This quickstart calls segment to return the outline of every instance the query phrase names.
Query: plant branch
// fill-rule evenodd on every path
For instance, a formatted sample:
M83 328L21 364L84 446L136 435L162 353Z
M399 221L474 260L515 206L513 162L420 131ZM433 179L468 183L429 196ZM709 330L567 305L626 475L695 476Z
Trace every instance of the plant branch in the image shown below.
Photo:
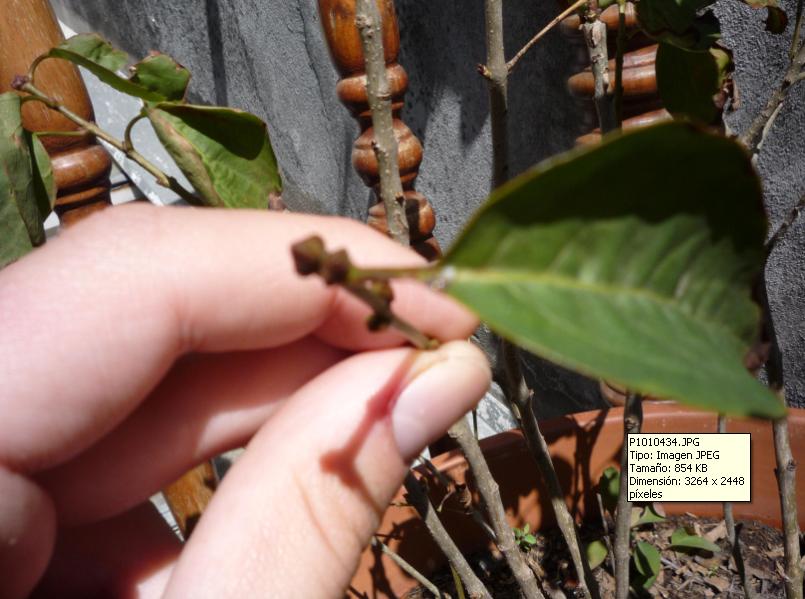
M588 0L578 0L559 14L523 46L506 65L509 73L512 72L520 60L536 43L564 19L577 10L587 4Z
M396 315L391 308L391 303L394 297L389 281L385 278L370 279L365 278L368 271L354 267L346 251L342 250L330 253L325 249L323 240L317 236L312 236L293 245L291 249L297 272L303 276L317 274L329 285L338 285L365 303L372 309L373 313L368 322L369 329L375 331L391 327L399 331L416 347L422 349L435 349L439 344L437 340L429 337L407 321ZM393 271L386 270L381 272L388 273Z
M493 188L497 188L508 180L509 167L508 112L508 70L505 57L503 30L503 0L485 0L485 22L487 61L482 68L487 79L489 91L493 154Z
M803 573L801 564L800 547L799 541L800 533L798 522L796 488L796 474L797 464L793 457L790 445L788 423L787 417L774 420L773 425L774 442L777 466L775 472L777 477L780 496L784 535L785 585L787 599L803 599Z
M614 111L615 127L619 129L622 128L623 112L623 79L624 57L626 46L626 0L618 0L619 11L618 14L618 25L616 45L615 72L614 105Z
M780 111L783 103L787 96L791 87L800 81L805 67L805 44L803 44L792 57L788 68L780 85L772 94L764 107L744 133L739 139L752 154L759 152L770 130L773 123ZM797 20L801 23L801 18Z
M590 588L588 581L594 581L587 560L582 554L580 541L576 524L565 502L563 491L554 467L547 443L539 428L539 424L533 409L532 395L525 382L520 366L518 348L506 341L502 341L501 354L504 371L505 396L510 400L512 411L519 422L529 450L548 489L551 505L556 516L557 523L568 547L579 581L579 590L584 598L589 598L598 595L596 588Z
M628 499L627 488L628 484L628 435L640 432L643 418L642 405L642 397L637 394L631 393L627 396L624 411L624 441L621 455L620 472L620 486L616 513L614 550L615 562L616 599L627 599L629 594L630 533L631 525L631 512L632 504Z
M614 576L615 568L614 553L610 536L610 532L602 499L601 494L596 491L596 496L600 517L601 517L602 527L604 533L603 537L607 548L607 559Z
M607 33L606 26L598 17L598 12L590 9L585 16L581 27L588 50L594 82L594 102L602 134L605 134L615 129L609 90L610 84L608 65Z
M416 509L432 537L444 554L450 564L456 571L472 597L487 599L492 599L488 591L472 570L467 561L439 519L432 503L414 475L409 471L405 479L404 484L407 494L407 500Z
M127 125L124 134L124 141L123 139L124 147L129 151L134 150L132 139L132 132L134 127L138 122L147 117L141 113L133 118Z
M494 479L478 442L474 436L466 418L463 417L449 429L449 434L460 446L466 458L480 495L482 505L487 513L498 540L497 544L526 599L544 599L535 576L526 563L524 557L517 544L512 527L508 523L497 483Z
M124 153L130 159L139 165L155 178L158 184L173 191L180 197L192 205L202 205L200 201L195 195L185 188L174 178L168 175L134 149L126 147L125 142L117 139L93 123L86 120L79 116L55 99L48 96L33 85L27 77L17 76L12 84L13 88L26 93L34 100L43 103L49 108L59 113L86 131Z
M729 542L734 547L736 543L736 532L732 502L723 502L723 514ZM725 414L719 412L717 424L717 432L723 434L727 433L726 419L727 421Z
M391 549L377 537L373 537L371 542L373 546L378 548L401 568L401 569L412 577L436 597L441 598L449 599L449 595L442 593L434 584L415 568L398 554Z
M404 197L399 171L398 152L398 143L394 134L391 95L390 88L386 74L381 17L375 0L356 0L356 22L360 35L365 62L368 101L371 112L374 135L373 148L377 158L380 182L379 187L379 194L385 208L389 233L395 240L404 245L410 245L410 236L403 203Z
M803 8L805 4L804 0L798 0L795 15L795 21L791 44L789 52L789 58L793 61L798 51L800 39L803 16Z

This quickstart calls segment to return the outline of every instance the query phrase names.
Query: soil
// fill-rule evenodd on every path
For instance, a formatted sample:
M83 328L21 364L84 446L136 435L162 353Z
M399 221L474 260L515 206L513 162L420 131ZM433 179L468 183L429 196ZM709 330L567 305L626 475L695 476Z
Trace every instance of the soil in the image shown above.
M665 521L636 528L635 540L651 542L661 552L662 570L652 587L640 596L668 599L695 599L708 598L741 599L745 596L742 582L731 553L723 521L696 518L691 515L670 517ZM742 558L749 583L760 598L767 599L784 598L782 533L776 529L754 521L742 521L738 523ZM581 596L577 591L575 577L564 542L560 534L555 530L545 534L536 534L537 542L527 553L528 562L544 582L543 589L547 599L574 599ZM514 580L501 556L486 553L469 557L474 569L495 599L517 599L521 596ZM722 548L720 553L712 554L705 552L683 553L669 548L671 534L680 527L704 536ZM614 596L614 579L608 559L593 572L603 598ZM459 597L448 569L432 576L431 580L445 593L454 598ZM580 531L584 543L602 538L602 529L587 526ZM408 592L404 599L426 599L434 596L421 587Z

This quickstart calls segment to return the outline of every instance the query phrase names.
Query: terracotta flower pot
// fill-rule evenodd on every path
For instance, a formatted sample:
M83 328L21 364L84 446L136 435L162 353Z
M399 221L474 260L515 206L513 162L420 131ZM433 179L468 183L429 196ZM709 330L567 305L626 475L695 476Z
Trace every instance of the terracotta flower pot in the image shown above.
M542 422L542 430L549 443L555 466L572 512L584 518L586 505L595 505L595 488L603 469L618 464L622 440L622 408L613 408L607 411L588 412ZM512 526L523 526L527 521L533 529L553 525L553 515L545 490L519 431L508 431L487 439L481 443L498 484ZM754 519L780 528L780 506L774 470L775 463L771 424L763 421L730 419L727 432L748 432L752 434L751 457L752 502L734 504L735 519ZM377 532L380 538L419 570L427 575L444 566L444 557L430 539L421 521L412 508L391 506L384 514ZM416 586L416 582L378 551L368 548L364 553L350 588L350 597L397 597ZM716 432L716 415L687 409L670 402L645 403L643 432L694 433ZM487 542L482 532L469 516L445 508L440 516L464 553L485 549ZM805 463L805 410L791 409L790 418L792 454L799 463ZM458 483L464 483L468 475L466 463L459 452L450 452L433 459L435 465ZM666 503L662 504L669 515L691 512L704 517L722 517L721 503ZM797 482L799 497L805 497L805 475L800 474ZM805 526L805 510L800 510L800 527ZM394 501L404 501L401 491Z

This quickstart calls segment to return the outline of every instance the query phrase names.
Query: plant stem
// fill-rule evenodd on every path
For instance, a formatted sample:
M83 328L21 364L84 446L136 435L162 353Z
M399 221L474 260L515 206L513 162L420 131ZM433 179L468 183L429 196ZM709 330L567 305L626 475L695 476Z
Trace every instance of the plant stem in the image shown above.
M124 138L123 142L125 147L129 151L134 150L133 142L131 137L134 126L143 119L147 116L141 113L133 118L127 125L124 134Z
M630 533L631 527L631 512L632 504L628 499L627 488L628 484L628 435L640 432L643 418L642 407L642 397L637 394L631 393L627 396L624 411L624 441L621 455L620 472L620 486L616 512L614 552L615 560L616 599L627 599L629 594Z
M544 599L535 576L526 563L524 557L517 544L512 527L508 523L497 483L494 479L478 442L474 436L466 418L463 417L449 429L449 434L460 446L466 458L480 495L482 505L487 513L498 540L497 544L518 583L520 590L527 599Z
M522 57L543 37L565 18L575 11L587 4L588 0L577 0L572 5L567 8L558 15L532 38L524 45L506 65L509 73L512 72Z
M805 67L805 44L803 44L791 58L790 64L779 87L771 95L766 105L757 116L749 127L739 139L753 155L760 151L773 123L778 115L791 87L801 80L801 76Z
M526 443L549 492L551 505L556 516L557 523L568 547L579 581L578 588L584 598L597 597L597 590L588 586L588 581L594 581L587 560L582 554L580 541L576 524L566 504L563 491L554 467L547 443L541 431L533 409L532 395L526 384L521 370L517 348L504 340L501 349L501 354L504 366L506 396L512 404L513 411L520 424Z
M606 134L616 128L611 108L609 89L610 84L608 69L607 33L606 26L598 17L597 7L592 7L592 1L582 24L582 30L588 50L594 82L594 102L602 134Z
M775 471L777 477L780 496L784 537L785 579L786 599L803 599L803 573L800 561L799 527L798 522L796 490L796 471L797 465L791 451L787 418L783 417L772 422L777 466Z
M497 188L508 180L509 167L508 112L508 69L505 59L502 0L485 0L485 23L487 60L483 71L488 81L492 135L493 157L493 187Z
M602 527L604 534L604 541L608 550L607 557L610 567L614 575L615 570L614 553L610 537L610 533L602 498L600 493L596 492L596 496L600 517L601 517Z
M398 554L391 549L377 537L373 537L371 542L373 546L377 547L404 571L412 577L436 597L441 598L449 599L449 595L442 593L434 584L415 568Z
M614 107L615 128L622 129L623 111L623 77L624 57L626 45L626 26L625 22L626 12L626 0L618 0L619 10L618 17L619 15L616 45L615 74Z
M728 539L731 545L734 546L736 542L736 534L735 523L733 513L733 507L731 502L723 502L723 513ZM723 413L719 413L717 424L717 432L723 434L727 433L726 417Z
M805 4L804 0L798 0L795 15L795 21L791 44L789 52L789 58L793 61L797 53L799 44L803 17L803 8Z
M391 95L385 65L381 17L375 0L356 0L356 22L360 35L365 62L368 101L371 112L374 135L373 148L377 157L380 183L379 194L385 208L389 232L392 238L404 245L410 245L410 236L403 203L404 197L399 171L398 152L398 144L394 134Z
M471 597L475 598L492 599L488 591L472 570L462 553L444 527L437 515L434 507L415 476L409 471L405 478L404 485L408 495L407 500L416 509L434 540L446 557L451 566L456 570Z
M192 205L199 206L203 205L195 195L185 188L174 178L166 174L134 149L128 148L124 142L114 137L93 123L84 119L70 110L54 98L49 97L25 78L17 77L12 85L15 89L27 93L29 97L44 104L49 108L59 113L88 132L124 153L130 159L139 165L155 178L158 184L173 191L180 197Z

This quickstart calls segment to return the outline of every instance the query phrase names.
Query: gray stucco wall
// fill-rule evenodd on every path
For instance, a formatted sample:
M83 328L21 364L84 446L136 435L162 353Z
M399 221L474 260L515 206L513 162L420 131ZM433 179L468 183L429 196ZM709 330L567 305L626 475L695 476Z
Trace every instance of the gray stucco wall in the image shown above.
M53 0L61 19L76 30L97 30L137 57L154 48L173 55L194 73L191 91L193 101L230 105L248 110L266 119L284 173L286 200L293 209L363 217L370 196L350 166L351 144L358 134L356 125L335 97L336 76L323 41L315 0L138 0ZM484 57L483 0L442 1L397 0L402 42L401 62L409 72L410 84L404 118L426 146L418 187L432 202L438 214L437 237L446 245L489 191L491 168L490 136L486 87L473 68ZM581 107L566 93L565 80L578 66L578 50L555 31L528 54L510 80L510 107L514 173L571 146L575 137L584 130ZM738 133L745 128L782 76L792 27L780 37L763 32L762 12L745 8L735 0L721 0L716 8L725 28L726 43L734 50L741 104L727 122ZM805 253L805 224L799 222L771 258L767 275L777 331L785 356L789 402L805 406L805 336L802 325L805 314L805 271L801 258ZM805 191L805 84L793 90L758 163L766 183L767 202L773 228ZM597 384L533 359L527 367L547 416L597 404ZM506 0L506 43L510 55L555 14L555 3L527 0ZM792 8L794 0L782 2Z

